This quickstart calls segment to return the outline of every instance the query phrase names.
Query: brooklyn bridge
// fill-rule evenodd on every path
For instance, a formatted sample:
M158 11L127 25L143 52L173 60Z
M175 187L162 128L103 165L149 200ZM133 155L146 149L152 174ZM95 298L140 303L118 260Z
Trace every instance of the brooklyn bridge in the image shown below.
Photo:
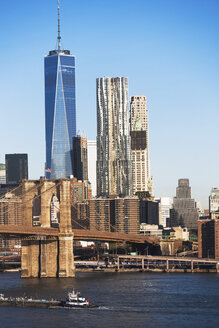
M9 192L8 199L1 197L0 201L0 222L5 224L0 224L0 235L5 238L14 238L21 239L21 245L22 249L21 258L21 278L36 277L74 277L75 273L74 258L73 240L95 241L116 242L123 242L135 244L158 245L159 241L155 238L147 236L140 235L131 231L125 233L118 225L116 228L105 224L103 229L100 232L100 226L94 224L87 227L79 225L78 229L74 229L72 222L72 209L71 188L69 179L50 180L44 179L38 180L23 180L20 186Z

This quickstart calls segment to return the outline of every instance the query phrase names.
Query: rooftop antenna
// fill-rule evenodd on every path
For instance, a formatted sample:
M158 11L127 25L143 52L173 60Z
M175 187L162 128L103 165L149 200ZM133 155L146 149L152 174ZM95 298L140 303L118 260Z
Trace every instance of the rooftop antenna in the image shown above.
M61 43L60 28L60 13L59 0L58 1L58 37L57 35L58 43L58 52L61 52Z

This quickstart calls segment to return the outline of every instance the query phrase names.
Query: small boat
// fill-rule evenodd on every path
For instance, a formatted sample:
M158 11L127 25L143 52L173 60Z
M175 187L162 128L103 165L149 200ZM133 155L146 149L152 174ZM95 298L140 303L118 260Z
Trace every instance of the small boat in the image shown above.
M80 292L78 292L76 293L73 289L73 291L68 293L68 295L66 299L67 300L63 302L63 305L69 307L90 307L89 300L90 299L85 299L85 298L80 296Z

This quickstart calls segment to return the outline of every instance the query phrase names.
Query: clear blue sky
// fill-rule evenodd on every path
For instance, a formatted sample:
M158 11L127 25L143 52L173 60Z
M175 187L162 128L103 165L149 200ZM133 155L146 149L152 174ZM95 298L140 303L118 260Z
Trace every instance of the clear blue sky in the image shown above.
M174 196L178 178L189 178L193 197L200 201L204 207L208 207L208 196L212 187L219 187L219 154L218 150L219 130L219 0L113 0L109 1L95 0L74 1L70 0L60 0L62 46L76 56L77 110L77 129L83 130L90 140L96 138L96 100L95 81L97 77L110 76L125 76L129 78L129 95L145 94L148 100L150 143L151 173L154 177L156 196ZM57 25L57 0L36 1L18 0L1 0L0 21L1 34L0 73L0 162L4 162L5 153L25 152L29 154L29 178L35 179L44 174L45 148L44 117L44 57L48 52L56 47Z

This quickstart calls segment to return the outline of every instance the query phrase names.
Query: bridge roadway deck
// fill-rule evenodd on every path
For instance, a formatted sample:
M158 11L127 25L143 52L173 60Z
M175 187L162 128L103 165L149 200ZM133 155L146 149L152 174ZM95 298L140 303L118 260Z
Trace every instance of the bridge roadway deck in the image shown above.
M74 235L74 239L76 240L99 241L126 242L143 244L146 243L157 245L159 245L159 239L155 237L155 238L148 236L122 233L91 230L73 229L72 231ZM23 226L15 225L4 225L0 224L0 235L6 235L19 238L26 237L43 236L54 237L58 237L60 233L58 228L34 227Z

